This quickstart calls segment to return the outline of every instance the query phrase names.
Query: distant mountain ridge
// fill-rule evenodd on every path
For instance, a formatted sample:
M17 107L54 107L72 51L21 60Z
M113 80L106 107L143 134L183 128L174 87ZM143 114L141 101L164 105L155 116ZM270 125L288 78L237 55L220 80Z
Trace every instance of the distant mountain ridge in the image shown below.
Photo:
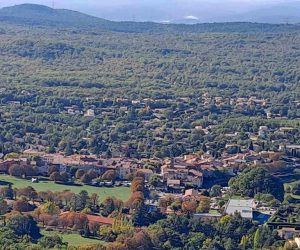
M42 24L65 25L83 25L81 26L88 25L97 25L109 22L107 20L87 15L76 11L61 9L53 9L49 7L43 5L31 4L22 4L20 5L16 5L11 7L7 7L0 9L0 18L3 20L7 19L8 20L18 22L23 21L27 24Z
M273 32L293 30L300 30L300 25L266 24L252 23L242 22L222 23L187 24L166 24L150 22L116 22L92 16L75 11L63 9L53 9L47 6L32 4L24 4L0 9L0 21L12 23L20 25L38 26L42 26L64 28L83 28L94 29L103 31L126 32Z
M293 24L300 23L300 2L286 2L288 3L283 3L276 5L268 7L262 7L252 11L250 11L241 15L236 16L233 20L234 21L239 21L258 22L271 23L275 24L282 23L291 23Z

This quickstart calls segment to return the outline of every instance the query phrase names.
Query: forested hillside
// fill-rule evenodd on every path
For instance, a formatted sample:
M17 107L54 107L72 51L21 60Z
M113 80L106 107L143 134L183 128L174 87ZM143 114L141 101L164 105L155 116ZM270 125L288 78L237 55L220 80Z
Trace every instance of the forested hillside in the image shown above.
M53 10L45 7L30 5L1 10L0 55L0 91L1 109L0 140L3 153L23 150L37 144L55 150L64 150L71 147L75 151L86 149L99 153L119 150L128 154L165 157L171 154L179 155L188 150L196 150L208 143L218 151L224 149L226 143L233 140L224 138L218 131L229 132L233 130L248 132L241 121L261 125L267 123L276 124L297 124L297 120L293 121L287 120L300 118L300 114L296 107L300 92L299 86L300 76L300 33L298 26L288 25L271 25L242 23L206 24L190 26L180 25L166 25L147 23L117 23L89 17L74 12ZM238 110L230 103L229 98L252 97L266 101L268 106L260 107L252 106ZM221 106L203 103L203 95L207 91L211 97L221 96L224 100ZM192 130L198 125L205 127L213 125L213 132L208 135ZM271 112L281 119L263 120L267 112ZM91 118L82 115L89 109L95 110L95 117ZM79 112L73 114L66 113L70 106ZM21 7L26 12L19 12ZM243 144L249 142L243 139Z

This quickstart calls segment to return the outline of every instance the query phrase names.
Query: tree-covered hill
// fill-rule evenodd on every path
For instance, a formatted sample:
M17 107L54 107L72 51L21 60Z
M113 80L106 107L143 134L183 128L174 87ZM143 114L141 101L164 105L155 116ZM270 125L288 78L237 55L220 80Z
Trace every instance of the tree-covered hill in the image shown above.
M37 144L61 150L71 147L75 150L91 150L98 153L109 151L128 151L138 156L144 155L151 156L155 153L160 156L179 155L189 150L197 150L202 148L204 144L210 144L217 150L223 150L227 142L241 142L236 139L224 138L223 133L239 131L249 132L251 125L258 127L267 123L272 124L273 120L264 121L267 111L284 120L275 120L274 124L298 124L293 119L300 119L300 112L297 107L300 97L300 58L299 47L300 33L298 26L239 23L189 25L167 25L148 23L117 23L82 15L83 24L80 23L80 18L74 19L79 13L63 10L63 17L53 20L52 15L62 15L60 10L34 5L21 5L0 11L0 90L0 150L5 153L22 150ZM265 100L266 106L235 107L230 101L241 97ZM206 105L202 95L207 92L212 97L222 97L224 101L218 106L214 105L213 99ZM197 131L191 132L197 125L214 126L216 130L206 135ZM82 116L89 108L95 111L95 120ZM69 106L75 106L76 114L67 114ZM250 142L241 136L243 144ZM143 105L131 104L140 101ZM299 140L295 137L294 144ZM39 13L44 13L40 19Z
M296 25L288 25L280 24L276 25L272 24L246 23L239 22L225 23L213 23L189 25L179 24L164 24L148 22L115 22L87 15L79 12L62 9L54 9L42 5L30 4L24 4L0 9L0 21L23 25L68 28L72 27L92 29L106 31L131 32L280 32L298 30L300 29L300 27Z

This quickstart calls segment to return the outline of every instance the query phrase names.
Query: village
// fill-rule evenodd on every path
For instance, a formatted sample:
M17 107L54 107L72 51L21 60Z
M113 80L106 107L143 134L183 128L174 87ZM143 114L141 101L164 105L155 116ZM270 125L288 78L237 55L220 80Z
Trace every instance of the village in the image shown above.
M187 202L196 202L203 209L190 208L196 220L211 219L216 220L226 214L232 215L238 213L244 218L255 220L262 224L267 223L269 219L277 216L279 204L275 202L264 202L257 199L248 199L237 197L227 185L229 178L236 176L244 169L248 167L265 166L275 175L287 175L300 166L300 161L298 157L300 148L296 145L284 145L277 151L255 151L254 146L234 149L232 153L225 152L217 158L212 156L208 150L177 157L164 159L154 158L145 158L137 159L125 157L114 157L74 154L66 157L63 153L47 153L34 149L29 149L18 155L14 154L6 155L0 162L0 173L26 179L34 183L42 182L45 177L56 183L66 184L66 191L70 183L81 183L99 188L99 193L101 197L101 187L113 188L122 186L130 188L132 180L138 176L142 176L145 181L145 187L148 193L145 197L145 203L150 212L158 210L164 214L169 215L176 213L181 213L185 211L178 208ZM276 229L283 239L293 239L299 243L300 228L298 223L291 226L287 223L273 223L274 218L269 225ZM87 218L90 223L97 223L101 225L110 226L114 225L114 219L102 216L96 213L88 214ZM264 127L260 127L256 137L263 137L268 129ZM214 190L218 190L211 196L203 196L203 190ZM280 127L279 132L284 133L292 129ZM68 216L69 211L62 211L60 217ZM12 210L14 202L7 200ZM227 148L236 147L238 145L228 145ZM33 202L32 205L36 206L41 203Z

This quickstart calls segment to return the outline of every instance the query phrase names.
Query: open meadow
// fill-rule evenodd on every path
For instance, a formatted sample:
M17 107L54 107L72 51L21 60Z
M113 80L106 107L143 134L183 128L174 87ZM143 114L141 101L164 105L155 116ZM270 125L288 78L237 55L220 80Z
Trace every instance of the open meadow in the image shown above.
M65 190L69 190L75 193L78 193L83 190L86 190L89 194L96 193L100 196L100 201L102 201L109 196L113 196L124 201L128 199L131 193L130 188L126 187L98 187L86 185L69 185L59 184L52 181L41 181L38 183L32 183L31 180L17 178L12 176L6 175L0 175L0 185L7 185L11 183L13 186L13 188L23 188L28 186L32 186L36 191L44 191L61 192Z

